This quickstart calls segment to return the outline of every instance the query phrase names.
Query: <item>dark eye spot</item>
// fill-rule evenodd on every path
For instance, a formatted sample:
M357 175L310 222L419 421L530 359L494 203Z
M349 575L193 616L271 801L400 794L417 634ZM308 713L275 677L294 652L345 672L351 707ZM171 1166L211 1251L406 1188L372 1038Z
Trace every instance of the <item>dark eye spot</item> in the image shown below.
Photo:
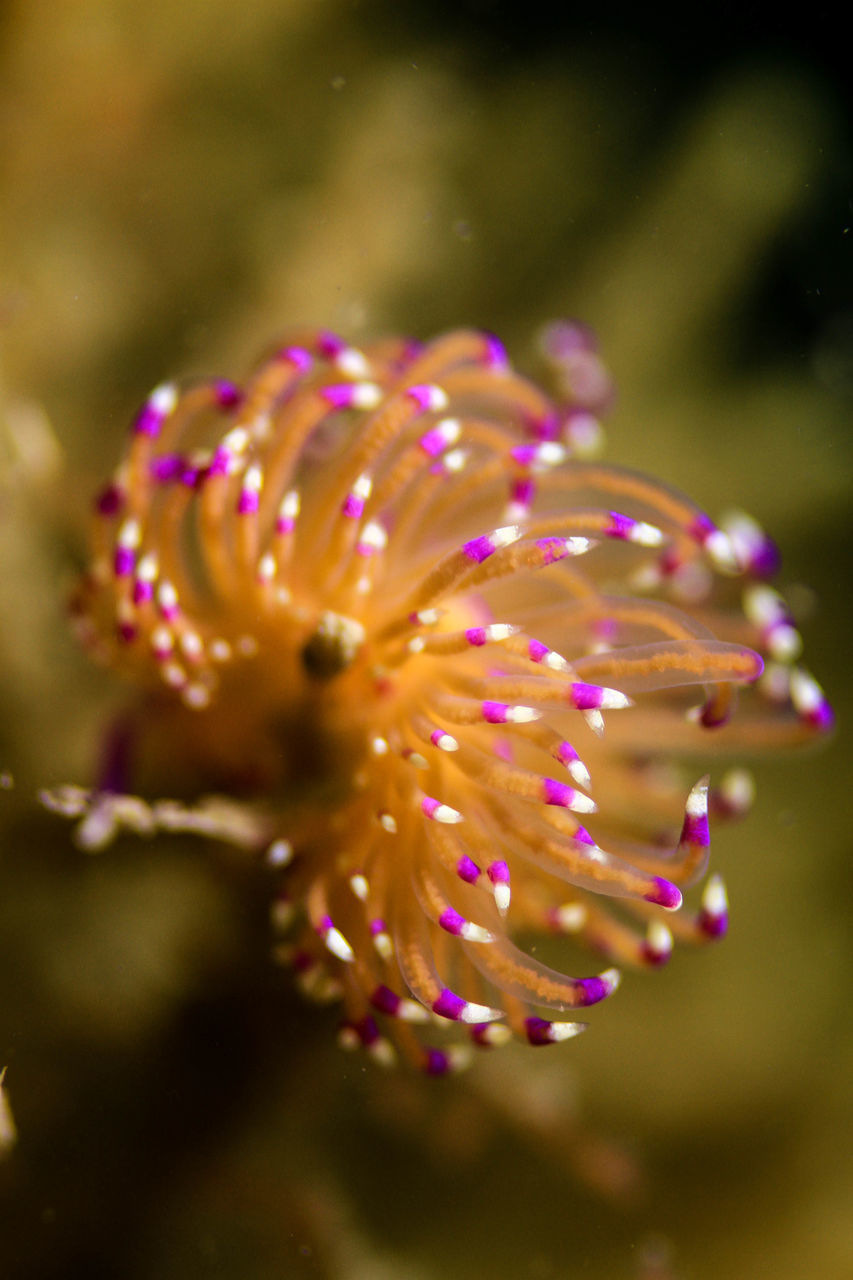
M360 623L350 618L328 611L321 616L316 629L302 649L301 658L306 673L313 679L325 681L333 678L348 668L358 654L364 639L364 630Z

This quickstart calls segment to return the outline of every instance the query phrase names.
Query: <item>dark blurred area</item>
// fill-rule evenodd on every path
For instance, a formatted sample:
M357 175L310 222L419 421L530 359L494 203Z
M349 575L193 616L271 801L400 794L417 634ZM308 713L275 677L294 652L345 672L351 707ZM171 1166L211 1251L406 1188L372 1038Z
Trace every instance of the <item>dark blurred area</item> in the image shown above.
M847 720L853 386L853 227L849 48L822 8L789 18L745 4L736 15L655 12L622 3L597 11L452 0L256 0L251 4L21 0L0 10L0 1041L6 1104L0 1115L0 1277L392 1278L469 1277L838 1280L853 1274L850 1155L851 995ZM581 1040L552 1050L482 1055L468 1075L445 1083L383 1073L335 1048L335 1012L304 1005L269 959L266 873L189 839L122 840L102 856L80 853L67 826L38 808L39 787L90 780L100 732L126 693L75 649L64 612L68 588L85 557L88 499L116 461L133 408L162 377L206 373L237 377L289 326L322 323L357 341L399 330L421 336L468 323L501 333L518 365L531 367L538 328L564 314L594 325L618 387L606 455L682 487L713 514L743 505L775 534L783 551L782 583L803 627L807 661L839 710L840 732L822 751L757 762L759 803L743 825L718 832L713 853L733 899L732 934L721 947L677 955L664 973L631 975Z

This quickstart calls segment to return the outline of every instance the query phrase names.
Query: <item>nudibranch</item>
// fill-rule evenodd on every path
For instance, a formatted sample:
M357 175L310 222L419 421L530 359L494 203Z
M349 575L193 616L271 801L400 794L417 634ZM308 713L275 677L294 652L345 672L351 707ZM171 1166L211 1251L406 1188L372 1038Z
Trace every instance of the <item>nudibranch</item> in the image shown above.
M551 395L513 369L499 340L487 333L459 330L426 342L390 338L358 349L325 330L293 333L241 387L223 379L157 386L138 412L124 458L95 505L91 563L73 598L73 616L86 646L140 689L135 712L114 734L98 787L52 794L53 807L82 817L82 843L100 846L120 827L190 829L253 849L273 868L276 947L309 995L342 1003L341 1041L387 1063L400 1053L434 1075L461 1064L470 1049L517 1039L543 1046L578 1034L577 1012L612 995L623 966L660 967L676 941L702 943L727 931L726 891L718 874L706 878L710 819L737 815L750 804L750 775L730 767L711 790L700 761L808 739L828 727L832 714L816 681L799 664L800 638L784 600L767 582L777 565L773 544L746 515L715 523L690 501L651 477L597 461L598 419L610 386L590 334L564 322L548 330L544 348L558 393ZM164 778L193 777L199 803L145 800L134 794L133 753L155 739ZM562 934L576 962L591 952L593 973L570 977L524 951L524 938ZM697 900L682 910L682 893L693 885Z

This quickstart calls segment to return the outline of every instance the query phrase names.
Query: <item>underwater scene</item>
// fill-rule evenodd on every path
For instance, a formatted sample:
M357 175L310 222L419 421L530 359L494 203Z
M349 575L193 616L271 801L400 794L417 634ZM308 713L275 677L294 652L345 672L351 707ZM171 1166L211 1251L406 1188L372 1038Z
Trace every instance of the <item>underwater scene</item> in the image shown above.
M838 36L822 18L808 34L752 10L700 41L662 14L542 12L493 0L262 0L246 5L29 1L0 16L0 1275L16 1278L416 1280L716 1280L841 1280L853 1273L849 752L853 311L850 94Z

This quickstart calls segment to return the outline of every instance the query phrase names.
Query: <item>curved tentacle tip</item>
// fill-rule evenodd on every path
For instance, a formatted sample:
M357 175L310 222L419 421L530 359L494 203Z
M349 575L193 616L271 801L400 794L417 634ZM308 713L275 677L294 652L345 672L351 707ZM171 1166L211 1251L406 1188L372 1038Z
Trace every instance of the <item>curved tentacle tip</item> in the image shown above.
M710 938L716 939L725 935L728 930L729 918L729 908L728 897L723 879L718 873L710 876L703 891L698 922L703 933Z
M505 860L495 860L487 868L487 876L492 885L496 907L502 916L506 915L510 905L511 897L511 884L509 867Z
M501 1047L509 1043L512 1038L512 1031L506 1023L496 1022L488 1022L488 1023L472 1024L469 1028L472 1041L480 1048L492 1048Z
M609 968L597 976L576 980L580 997L577 1003L583 1007L591 1006L607 998L617 990L621 983L621 972L615 968Z
M802 668L796 668L791 672L790 685L791 700L794 708L803 720L821 732L827 732L833 728L835 720L834 712L821 687L811 675Z
M570 685L566 695L568 703L576 709L583 711L597 711L625 709L633 705L631 698L618 690L576 681Z
M538 1047L561 1042L577 1036L587 1029L587 1024L573 1021L569 1022L547 1020L539 1017L531 1016L526 1018L524 1024L526 1037L530 1045Z
M709 778L707 775L694 785L688 797L685 808L685 815L680 840L680 846L695 846L706 848L710 845L710 836L708 812Z
M646 901L660 906L669 911L678 911L682 905L683 899L681 891L676 885L662 877L654 876L652 887L643 896Z
M462 1045L454 1045L445 1050L434 1047L428 1047L423 1050L423 1056L421 1062L421 1067L426 1074L433 1077L439 1077L460 1072L467 1069L471 1063L471 1055L466 1046Z
M496 1021L504 1017L503 1010L467 1001L449 989L444 988L431 1006L432 1012L440 1017L453 1021L459 1021L470 1024L478 1024Z
M646 962L654 966L661 966L669 961L673 948L673 937L669 928L661 920L651 920L648 925L645 938L642 945L642 955Z
M439 926L447 932L464 940L472 942L488 943L496 941L497 935L491 931L468 920L452 908L448 907L440 915L438 921Z

